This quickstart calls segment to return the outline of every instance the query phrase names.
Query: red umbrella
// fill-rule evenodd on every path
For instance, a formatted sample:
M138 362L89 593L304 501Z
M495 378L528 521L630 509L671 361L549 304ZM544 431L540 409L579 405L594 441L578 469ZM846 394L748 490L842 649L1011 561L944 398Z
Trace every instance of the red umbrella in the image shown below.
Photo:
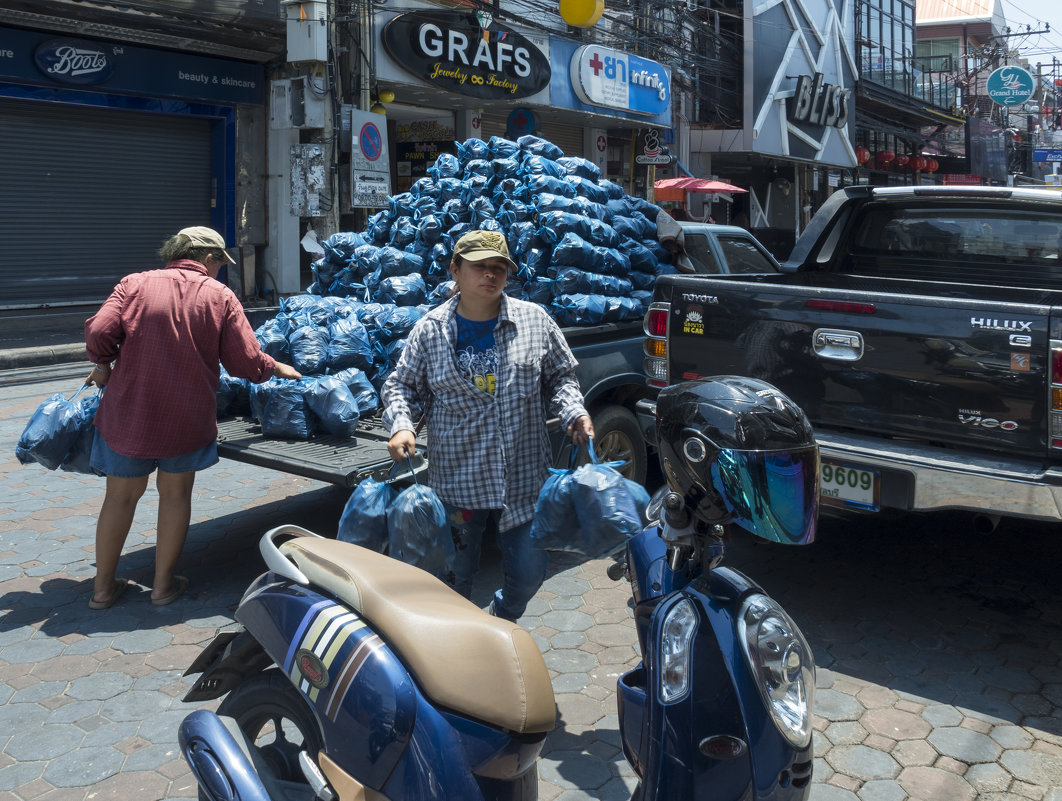
M689 192L714 193L743 193L747 190L719 181L698 178L683 177L657 180L654 184L654 189L679 189Z

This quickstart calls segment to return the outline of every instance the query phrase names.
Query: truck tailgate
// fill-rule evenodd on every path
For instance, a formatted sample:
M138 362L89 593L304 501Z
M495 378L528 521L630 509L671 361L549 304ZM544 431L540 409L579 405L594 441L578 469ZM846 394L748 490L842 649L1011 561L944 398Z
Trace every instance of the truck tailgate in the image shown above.
M266 438L262 436L260 424L252 418L237 417L218 420L218 451L221 456L238 461L249 463L351 488L370 475L381 481L386 477L393 464L386 447L389 438L385 429L375 421L360 423L354 439L322 435L308 441Z
M799 276L785 276L776 280L737 283L722 279L675 280L669 323L670 381L694 378L706 363L717 372L759 377L777 386L802 406L816 425L850 429L887 436L1028 455L1046 456L1050 306L1009 300L990 301L902 293L794 285Z

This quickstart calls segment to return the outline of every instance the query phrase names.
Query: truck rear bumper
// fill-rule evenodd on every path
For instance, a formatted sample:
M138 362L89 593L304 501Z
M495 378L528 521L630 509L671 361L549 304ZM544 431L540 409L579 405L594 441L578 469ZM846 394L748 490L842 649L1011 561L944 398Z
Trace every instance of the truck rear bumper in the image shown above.
M986 514L1048 520L1062 520L1062 468L1045 468L1042 463L935 447L918 443L908 443L817 428L816 435L822 458L845 465L878 471L883 480L882 507L914 511L965 510ZM648 441L655 442L655 402L642 400L637 406L639 422Z
M1049 520L1062 520L1062 470L1023 460L968 452L819 429L815 432L823 459L880 471L887 483L889 475L906 477L909 489L906 505L889 498L888 506L919 511L954 509L1002 515Z

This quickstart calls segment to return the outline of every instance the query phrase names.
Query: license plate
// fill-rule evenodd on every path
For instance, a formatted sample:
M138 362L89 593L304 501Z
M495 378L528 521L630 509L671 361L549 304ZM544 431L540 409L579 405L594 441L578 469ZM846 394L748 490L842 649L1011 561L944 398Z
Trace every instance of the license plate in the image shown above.
M835 505L854 507L871 511L880 511L880 474L876 471L827 461L821 462L820 479L820 495L823 502Z

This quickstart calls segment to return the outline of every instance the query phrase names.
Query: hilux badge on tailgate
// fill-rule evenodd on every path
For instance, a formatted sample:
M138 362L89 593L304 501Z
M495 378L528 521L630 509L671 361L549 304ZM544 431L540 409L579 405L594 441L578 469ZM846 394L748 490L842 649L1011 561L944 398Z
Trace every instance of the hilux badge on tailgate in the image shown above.
M970 326L974 329L1019 332L1031 332L1032 321L1011 320L979 317L970 317Z

